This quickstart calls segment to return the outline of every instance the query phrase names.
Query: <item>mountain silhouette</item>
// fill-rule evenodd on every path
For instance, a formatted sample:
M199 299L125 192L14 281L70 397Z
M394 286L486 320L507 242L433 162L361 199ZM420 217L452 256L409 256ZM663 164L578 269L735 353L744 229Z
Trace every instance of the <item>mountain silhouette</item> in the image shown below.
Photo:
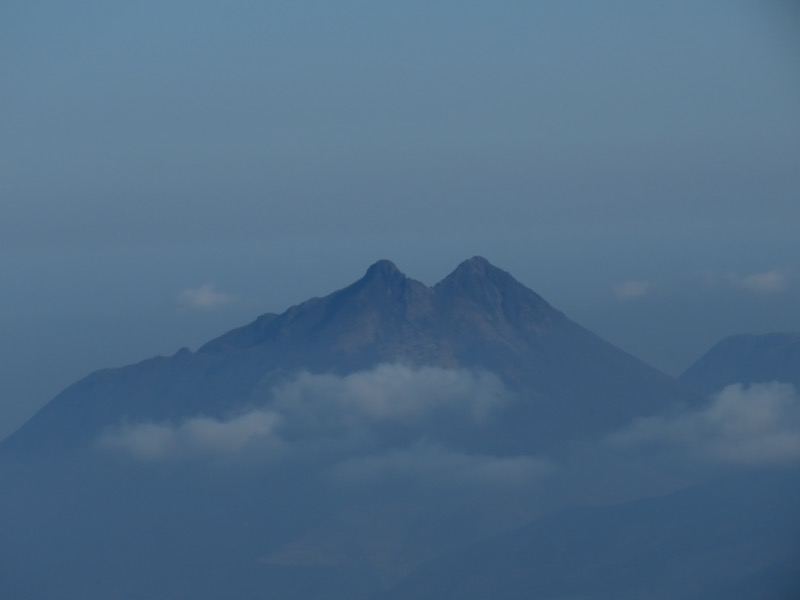
M759 335L748 334L731 336L724 339L716 344L681 375L680 379L700 392L706 394L716 392L728 385L736 383L749 384L775 381L791 383L800 389L800 333L771 333Z
M613 598L704 600L757 598L780 600L795 598L800 585L800 570L790 558L800 553L800 516L796 508L800 499L800 479L797 469L787 471L739 473L656 498L648 498L606 507L573 508L542 517L533 523L462 549L425 566L374 600L432 600L444 597L475 600L491 597L503 600L574 598L601 600Z
M183 349L171 357L157 357L127 367L98 371L66 389L0 446L8 452L47 453L91 445L104 429L128 422L179 420L200 414L221 419L251 406L269 403L272 388L300 371L344 375L386 364L484 370L496 374L517 398L503 419L477 443L508 452L527 450L574 438L600 435L637 417L652 414L672 403L693 401L692 394L675 381L606 342L575 323L513 277L479 256L462 262L451 274L431 288L406 276L389 260L376 261L360 280L325 297L310 299L279 314L266 314L205 344L196 353Z
M0 598L12 600L191 598L330 600L497 597L675 598L732 597L743 590L783 589L797 574L786 558L795 529L787 527L797 501L797 468L687 489L703 474L642 451L632 456L609 444L612 434L706 409L698 394L585 330L506 272L474 256L433 287L408 278L390 260L377 261L358 281L326 296L305 301L279 314L266 314L199 347L124 367L99 371L68 387L0 446Z

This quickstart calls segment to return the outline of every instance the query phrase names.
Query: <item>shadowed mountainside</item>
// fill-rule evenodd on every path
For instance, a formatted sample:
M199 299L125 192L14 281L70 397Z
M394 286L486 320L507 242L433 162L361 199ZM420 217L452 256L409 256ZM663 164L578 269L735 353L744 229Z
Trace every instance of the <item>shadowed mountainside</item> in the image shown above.
M775 381L791 383L800 389L800 333L772 333L761 335L746 334L727 337L715 345L679 377L681 380L703 394L709 394L720 390L725 386L735 383L749 384Z
M388 261L376 262L358 282L322 298L313 298L278 315L268 314L211 341L199 349L97 372L68 388L0 446L0 597L16 600L188 598L335 600L454 598L728 598L786 588L797 572L787 558L796 548L797 469L736 477L662 497L707 474L609 445L609 435L637 426L669 425L708 409L685 385L645 365L576 324L508 274L476 256L431 288L407 277ZM787 395L786 414L791 415L795 400Z
M519 397L502 421L503 434L488 432L480 443L501 451L521 451L571 439L601 434L628 422L632 417L652 414L673 403L693 401L693 395L675 381L606 342L575 323L527 287L479 256L461 263L449 276L431 288L404 275L388 260L377 261L358 282L325 297L308 300L279 315L267 314L210 342L194 353L184 349L170 357L157 357L131 366L97 372L66 389L0 446L6 452L37 453L56 452L91 444L104 429L128 422L179 420L201 414L222 419L247 408L269 403L273 387L302 371L345 375L386 363L486 370L495 374Z
M441 598L513 600L571 598L590 600L630 599L645 600L727 600L731 598L761 598L765 600L791 600L800 588L800 569L793 557L800 555L800 473L795 469L738 474L657 498L639 500L613 506L572 509L543 517L531 524L484 541L425 566L390 591L377 597L381 600L437 600Z

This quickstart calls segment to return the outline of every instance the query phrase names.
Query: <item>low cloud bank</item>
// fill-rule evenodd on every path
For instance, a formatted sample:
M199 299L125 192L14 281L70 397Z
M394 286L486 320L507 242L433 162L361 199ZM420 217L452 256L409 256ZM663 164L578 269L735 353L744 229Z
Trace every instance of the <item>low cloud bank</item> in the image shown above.
M380 422L411 423L418 422L437 413L466 418L480 424L510 400L510 394L499 379L489 372L433 367L412 368L402 364L383 364L372 370L358 372L344 376L303 372L290 382L273 390L273 408L287 418L287 424L313 429L333 429Z
M457 480L510 481L534 475L542 470L542 463L532 458L495 458L488 456L469 456L434 445L416 446L413 441L424 437L437 443L437 417L480 427L512 400L512 395L495 375L487 372L433 367L413 368L405 365L385 364L372 369L343 376L302 372L291 380L272 389L269 400L263 407L229 419L216 419L204 416L193 417L178 423L151 423L129 424L106 432L98 441L98 446L143 461L211 460L228 457L271 459L294 454L327 466L344 461L336 471L343 480L359 480L359 473L386 473L393 477L407 477L414 473L423 478L445 477L452 482ZM394 438L395 450L382 455L363 458L370 452L377 452L375 445L388 444L384 435L387 426L404 434Z
M750 466L774 466L800 463L800 395L792 384L773 382L744 387L740 384L730 385L714 396L706 406L674 416L658 416L635 420L630 427L607 438L607 442L614 447L630 451L655 450L688 460L714 464Z
M276 449L282 445L275 432L282 419L279 414L258 410L224 421L214 419L207 417L194 417L176 425L165 423L146 423L134 425L126 425L118 430L106 432L98 442L101 448L119 451L134 458L147 461L172 460L182 460L229 455L240 451L254 438L268 441Z
M431 486L520 486L529 484L552 472L554 468L551 462L544 459L528 456L501 457L479 454L468 454L451 450L435 444L419 442L408 447L382 454L348 459L335 467L331 474L340 483L372 484L387 480L413 480Z

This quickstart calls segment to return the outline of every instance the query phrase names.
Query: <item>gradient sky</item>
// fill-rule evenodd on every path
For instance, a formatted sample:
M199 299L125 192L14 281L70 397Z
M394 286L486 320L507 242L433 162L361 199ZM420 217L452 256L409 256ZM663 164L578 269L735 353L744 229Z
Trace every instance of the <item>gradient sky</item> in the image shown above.
M508 271L577 321L664 371L677 374L717 340L732 333L800 330L800 242L800 49L797 4L778 0L471 2L279 2L180 0L29 2L6 0L0 8L0 67L2 74L0 125L0 437L9 433L66 385L98 368L123 364L197 345L237 324L349 284L378 258L390 258L408 275L432 285L464 259L478 253Z

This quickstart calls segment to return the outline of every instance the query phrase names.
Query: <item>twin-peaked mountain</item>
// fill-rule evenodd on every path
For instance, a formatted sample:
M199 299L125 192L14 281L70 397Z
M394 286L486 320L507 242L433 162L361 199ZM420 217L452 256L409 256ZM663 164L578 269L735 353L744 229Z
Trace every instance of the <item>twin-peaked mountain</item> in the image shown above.
M324 297L311 299L278 315L266 314L191 351L94 373L65 390L0 446L0 597L4 600L211 599L359 600L476 598L696 599L754 597L778 600L797 598L798 480L800 399L787 384L767 384L750 391L737 386L715 398L698 398L688 384L713 392L726 383L793 379L796 338L781 336L725 341L676 382L583 329L507 273L476 256L431 288L404 275L389 261L376 262L358 282Z
M655 413L670 404L693 399L679 384L582 328L504 271L477 256L460 264L455 271L431 288L406 276L386 259L372 265L361 280L327 296L308 300L279 315L266 313L253 322L210 341L194 353L184 349L170 357L157 357L132 366L96 372L65 390L4 443L5 450L26 453L73 448L92 444L105 429L125 423L176 421L201 414L221 420L253 407L269 404L273 388L302 371L342 375L372 369L382 364L466 369L496 374L514 397L492 428L482 430L482 440L467 432L453 433L499 452L527 451L568 439L597 436L629 422L633 417Z

